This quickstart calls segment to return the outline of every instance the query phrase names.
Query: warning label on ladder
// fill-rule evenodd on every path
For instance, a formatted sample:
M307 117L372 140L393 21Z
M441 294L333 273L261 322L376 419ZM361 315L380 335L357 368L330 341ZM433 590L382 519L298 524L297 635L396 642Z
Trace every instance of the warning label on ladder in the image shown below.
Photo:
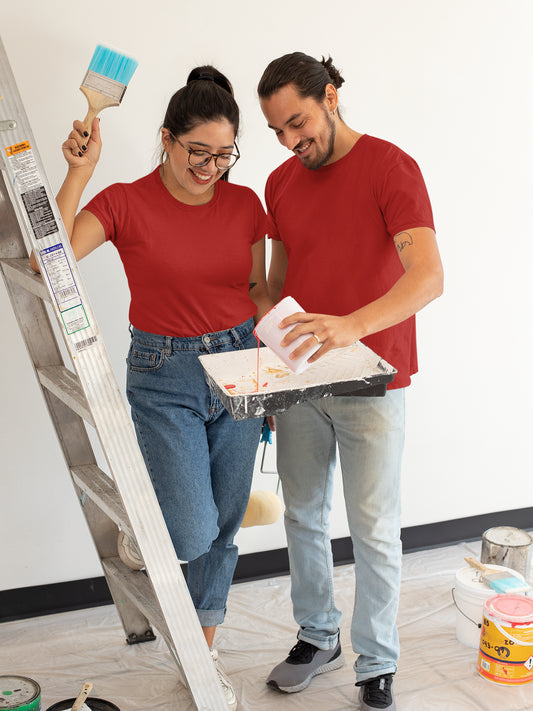
M34 234L37 240L58 232L58 227L54 217L53 212L44 187L41 181L38 168L29 141L22 142L5 148L14 178L14 184L19 193L22 200Z

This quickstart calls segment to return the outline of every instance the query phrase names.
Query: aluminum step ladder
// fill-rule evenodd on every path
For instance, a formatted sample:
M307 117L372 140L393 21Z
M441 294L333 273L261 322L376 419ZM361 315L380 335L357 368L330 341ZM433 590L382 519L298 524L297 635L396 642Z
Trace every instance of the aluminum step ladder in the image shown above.
M28 350L111 592L129 643L155 639L151 623L164 638L199 711L228 711L228 706L140 451L127 407L117 385L104 344L77 267L55 200L52 194L6 53L0 40L0 265L13 309ZM119 529L134 541L145 563L145 572L130 569L118 556L117 542ZM109 469L106 473L98 467L85 422L95 428ZM31 249L37 256L42 274L35 274L28 264ZM60 348L61 339L66 345L68 368Z

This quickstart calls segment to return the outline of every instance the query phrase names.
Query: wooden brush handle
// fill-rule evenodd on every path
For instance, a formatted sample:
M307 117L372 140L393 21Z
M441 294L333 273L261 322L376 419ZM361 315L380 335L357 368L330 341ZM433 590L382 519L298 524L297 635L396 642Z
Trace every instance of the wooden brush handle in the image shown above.
M116 100L89 88L81 85L80 89L86 97L88 104L88 112L83 122L86 129L89 134L92 132L92 124L94 119L103 109L114 106L120 106L120 101Z
M72 707L71 711L79 711L82 707L86 699L93 687L93 684L90 682L86 682L82 688Z
M465 557L464 559L470 566L479 570L482 572L486 572L487 570L486 566L481 563L481 562L477 560L472 557Z

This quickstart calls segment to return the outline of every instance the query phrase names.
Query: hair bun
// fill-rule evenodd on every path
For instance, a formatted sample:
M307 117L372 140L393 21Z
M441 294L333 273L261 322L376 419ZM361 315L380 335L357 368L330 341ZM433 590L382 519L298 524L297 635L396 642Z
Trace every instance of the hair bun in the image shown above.
M324 67L330 76L331 82L336 89L340 88L340 87L345 81L337 68L333 65L333 61L330 55L327 60L323 56L321 62Z
M232 86L228 79L221 72L211 65L204 65L193 69L190 73L187 79L187 84L193 81L209 81L213 82L226 91L232 96L234 96Z

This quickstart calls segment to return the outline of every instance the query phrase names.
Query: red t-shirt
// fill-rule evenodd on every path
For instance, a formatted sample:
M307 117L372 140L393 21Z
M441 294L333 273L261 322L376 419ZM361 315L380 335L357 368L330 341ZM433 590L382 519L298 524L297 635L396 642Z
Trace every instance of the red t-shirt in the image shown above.
M295 298L306 312L346 315L384 295L404 272L393 239L399 232L417 227L434 227L431 206L422 175L415 161L393 144L364 134L347 155L335 162L313 171L304 167L297 157L290 158L270 175L266 187L266 200L270 221L269 237L283 241L288 257L288 265L282 297L289 295ZM390 388L404 387L410 383L410 376L417 371L415 316L401 323L365 338L363 342L398 370Z
M85 208L95 215L104 227L106 239L111 240L117 248L124 266L131 294L129 321L138 329L162 335L187 337L232 328L256 314L256 307L249 295L249 278L252 267L251 246L266 235L267 229L266 215L258 197L251 189L219 180L215 185L215 194L208 204L197 206L186 205L175 199L164 186L157 169L150 174L130 184L114 184L95 196Z

